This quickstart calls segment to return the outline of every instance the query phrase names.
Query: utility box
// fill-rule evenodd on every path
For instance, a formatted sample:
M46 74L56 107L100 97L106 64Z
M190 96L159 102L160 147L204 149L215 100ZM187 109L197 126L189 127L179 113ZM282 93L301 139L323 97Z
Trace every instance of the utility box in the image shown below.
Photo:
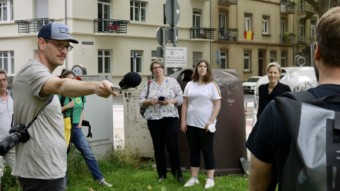
M112 121L113 111L112 107L113 105L113 99L117 99L115 97L103 98L96 95L85 96L86 101L83 112L84 112L84 119L90 122L92 134L92 138L87 138L91 146L93 152L98 159L108 153L113 151L113 119ZM94 81L111 80L111 76L81 76L83 81ZM88 127L84 126L82 129L85 136L88 134Z
M244 172L240 163L240 157L246 157L245 139L246 141L245 122L244 97L242 83L241 79L234 70L220 69L212 69L214 80L218 85L221 91L221 108L217 120L214 144L215 168L215 175L230 174L240 174ZM187 137L184 133L180 132L179 141L179 145L181 157L181 162L182 166L190 169L190 154L187 141ZM191 79L193 73L193 69L186 69L170 75L178 81L183 91L186 85ZM204 160L202 155L201 158L201 168L204 169Z
M154 151L152 142L150 134L147 125L146 121L140 114L139 110L140 106L139 105L139 101L141 89L132 89L123 91L123 97L124 119L124 149L131 153L137 154L142 157L150 158L154 158ZM145 84L141 84L140 87L143 88Z

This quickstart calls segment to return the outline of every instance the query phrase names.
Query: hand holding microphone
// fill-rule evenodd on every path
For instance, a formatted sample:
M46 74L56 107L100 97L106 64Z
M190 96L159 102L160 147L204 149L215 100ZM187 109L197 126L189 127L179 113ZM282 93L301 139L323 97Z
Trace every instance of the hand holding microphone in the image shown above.
M134 72L130 72L126 74L125 74L123 78L119 83L119 86L113 85L111 85L112 92L113 91L120 91L125 89L134 88L138 86L141 83L142 79L140 75L138 73Z

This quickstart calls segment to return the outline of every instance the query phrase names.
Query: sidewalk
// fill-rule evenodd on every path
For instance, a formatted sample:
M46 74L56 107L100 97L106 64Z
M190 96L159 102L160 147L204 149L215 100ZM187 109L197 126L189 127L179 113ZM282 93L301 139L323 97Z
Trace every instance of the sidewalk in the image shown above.
M252 129L253 125L253 114L254 106L254 102L247 102L245 103L246 115L246 140L247 140L250 133ZM247 159L250 160L250 153L247 148Z

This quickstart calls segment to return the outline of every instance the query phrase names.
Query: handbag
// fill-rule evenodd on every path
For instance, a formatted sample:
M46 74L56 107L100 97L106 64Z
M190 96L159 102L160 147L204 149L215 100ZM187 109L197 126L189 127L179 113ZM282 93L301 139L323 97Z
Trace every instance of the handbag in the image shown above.
M67 117L65 118L64 119L64 135L66 142L67 147L69 146L71 137L71 132L72 126L71 121L71 117Z
M151 81L150 79L147 84L147 92L145 96L145 98L147 98L149 93ZM140 113L143 118L144 116L144 114L146 110L146 107L141 106L140 109Z

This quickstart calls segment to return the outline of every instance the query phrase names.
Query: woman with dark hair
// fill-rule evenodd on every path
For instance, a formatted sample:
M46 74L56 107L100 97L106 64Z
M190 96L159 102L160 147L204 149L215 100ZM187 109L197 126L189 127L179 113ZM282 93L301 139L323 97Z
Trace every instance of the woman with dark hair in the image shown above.
M197 61L192 79L186 86L184 91L181 115L181 131L186 133L190 150L190 154L191 178L185 183L184 187L190 187L200 183L197 178L200 166L200 153L203 152L207 177L205 187L206 190L215 186L214 179L215 163L213 151L214 134L215 130L216 118L219 112L221 105L221 95L220 90L216 83L213 80L212 71L209 62L203 59Z
M181 88L176 79L164 75L164 64L157 59L150 64L150 70L154 78L143 89L140 96L140 105L146 108L144 115L149 129L153 144L155 158L159 181L163 181L166 177L167 172L166 167L165 148L166 146L169 156L169 161L172 173L179 183L183 183L178 146L179 122L179 115L177 107L182 104L183 97Z

